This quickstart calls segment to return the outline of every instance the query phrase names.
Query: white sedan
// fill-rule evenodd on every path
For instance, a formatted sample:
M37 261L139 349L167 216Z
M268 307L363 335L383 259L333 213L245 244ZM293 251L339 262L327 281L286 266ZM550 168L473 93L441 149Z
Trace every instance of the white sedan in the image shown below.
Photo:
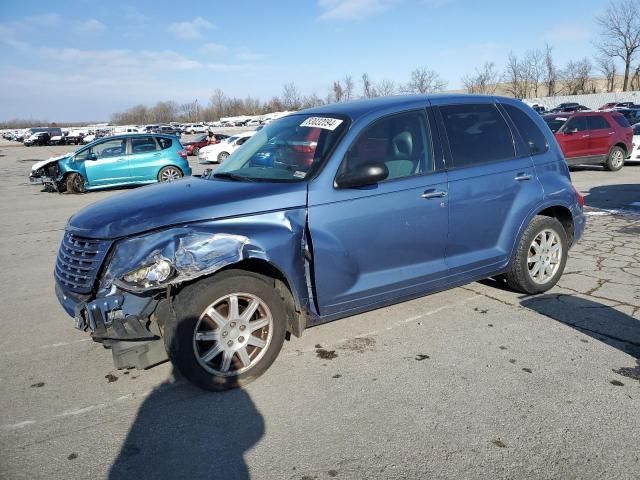
M198 155L198 161L203 164L212 163L221 163L232 153L242 145L252 136L257 132L254 131L248 131L230 137L218 143L207 146L200 149Z
M640 123L633 125L633 147L632 151L627 159L638 161L636 160L640 160Z

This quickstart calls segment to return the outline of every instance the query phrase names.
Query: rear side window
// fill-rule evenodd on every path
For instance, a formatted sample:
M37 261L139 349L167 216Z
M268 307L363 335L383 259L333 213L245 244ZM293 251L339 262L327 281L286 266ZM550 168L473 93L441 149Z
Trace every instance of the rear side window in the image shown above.
M467 105L453 105L440 107L453 157L453 167L458 168L483 164L515 157L515 150L511 132L506 122L494 104L469 104Z
M384 163L389 172L387 180L400 178L432 172L434 167L430 136L424 111L412 111L382 118L373 123L364 130L350 147L341 167L341 173L347 172L367 163Z
M544 135L535 123L525 112L518 108L508 104L503 104L503 106L514 123L521 136L529 148L529 153L533 155L545 152L548 148L547 140Z
M621 127L626 128L631 126L627 119L623 116L619 114L615 114L611 116Z
M157 150L157 146L155 141L153 137L149 136L143 137L135 137L131 139L131 154L137 154L144 153Z
M585 131L588 129L586 119L586 118L581 116L579 117L573 117L567 122L563 128L563 131Z
M160 137L158 137L156 138L162 150L169 148L172 146L172 140L168 138Z
M587 121L588 129L591 130L610 129L611 126L604 117L599 115L594 115L596 116L591 116L587 117Z

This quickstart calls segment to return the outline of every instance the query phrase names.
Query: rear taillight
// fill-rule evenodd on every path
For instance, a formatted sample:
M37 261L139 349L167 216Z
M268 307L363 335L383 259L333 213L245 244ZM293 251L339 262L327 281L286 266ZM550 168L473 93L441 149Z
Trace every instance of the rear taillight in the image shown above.
M576 195L576 197L580 206L583 207L585 206L585 199L583 195L573 186L573 189Z
M178 151L178 154L182 159L187 160L188 156L186 150L182 149Z

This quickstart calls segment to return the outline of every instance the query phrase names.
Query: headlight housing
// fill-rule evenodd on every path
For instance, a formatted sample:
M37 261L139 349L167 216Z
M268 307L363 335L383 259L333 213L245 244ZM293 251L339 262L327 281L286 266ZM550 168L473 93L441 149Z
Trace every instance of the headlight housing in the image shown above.
M148 265L142 266L128 272L121 277L121 281L130 286L141 288L147 288L158 287L171 277L175 271L171 262L165 258L161 257L156 257L153 263Z

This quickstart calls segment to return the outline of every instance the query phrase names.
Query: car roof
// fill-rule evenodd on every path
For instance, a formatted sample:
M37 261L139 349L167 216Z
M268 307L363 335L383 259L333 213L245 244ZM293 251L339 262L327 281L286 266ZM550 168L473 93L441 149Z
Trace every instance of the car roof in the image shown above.
M354 121L368 114L387 107L416 108L424 108L427 103L432 100L437 100L441 103L448 100L455 102L462 100L483 100L491 102L502 101L513 104L514 98L485 95L459 94L410 94L408 95L398 95L330 104L311 108L292 113L290 115L301 114L330 114L345 115L349 117Z

